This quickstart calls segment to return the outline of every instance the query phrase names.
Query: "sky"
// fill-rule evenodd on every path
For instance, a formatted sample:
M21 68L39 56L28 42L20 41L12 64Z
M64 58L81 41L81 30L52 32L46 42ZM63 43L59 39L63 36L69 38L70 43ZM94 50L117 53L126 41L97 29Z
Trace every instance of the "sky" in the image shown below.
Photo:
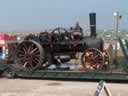
M65 27L67 28L74 25L76 23L75 22L79 21L80 25L85 29L89 29L89 15L87 15L91 12L96 12L97 17L97 29L114 29L115 27L115 17L113 16L113 12L118 11L119 11L122 16L122 18L120 21L120 29L128 29L128 0L0 0L0 31L40 31L48 29L53 29L57 27Z

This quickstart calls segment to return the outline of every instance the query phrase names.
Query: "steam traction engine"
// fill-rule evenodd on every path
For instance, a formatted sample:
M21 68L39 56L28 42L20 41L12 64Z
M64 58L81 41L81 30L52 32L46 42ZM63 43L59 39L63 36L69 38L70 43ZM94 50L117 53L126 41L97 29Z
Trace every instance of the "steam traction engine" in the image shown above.
M71 26L70 30L67 30L63 28L57 28L55 29L51 32L42 32L38 35L33 35L31 34L25 37L24 41L19 44L16 51L15 62L16 64L21 70L30 71L36 70L41 68L46 69L51 65L53 64L57 66L58 69L61 64L71 60L72 59L76 59L76 55L78 52L82 54L81 57L81 63L83 67L84 70L98 70L102 69L109 64L109 56L106 50L104 50L104 43L102 39L100 39L96 38L96 18L95 20L96 14L94 13L90 13L90 25L91 35L87 37L84 36L82 28L80 27L78 23L76 25L73 29Z

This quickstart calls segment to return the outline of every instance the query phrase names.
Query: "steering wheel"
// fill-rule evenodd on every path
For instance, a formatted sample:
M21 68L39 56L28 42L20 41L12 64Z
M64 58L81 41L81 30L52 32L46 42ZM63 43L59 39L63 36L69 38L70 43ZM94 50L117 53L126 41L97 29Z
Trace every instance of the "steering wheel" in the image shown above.
M70 39L69 32L64 28L57 27L59 28L55 28L52 32L52 40L55 41L60 41L69 40Z

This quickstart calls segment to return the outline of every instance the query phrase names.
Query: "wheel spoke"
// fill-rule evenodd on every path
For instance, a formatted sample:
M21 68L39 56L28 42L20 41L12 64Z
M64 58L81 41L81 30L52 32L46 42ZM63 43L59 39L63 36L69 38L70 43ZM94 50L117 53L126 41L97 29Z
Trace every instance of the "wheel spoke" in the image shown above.
M30 53L31 51L31 46L28 46L27 52Z
M30 52L31 54L38 51L35 51L39 49L37 48L35 48Z
M26 62L25 62L22 67L25 68L26 68L26 67L28 63Z

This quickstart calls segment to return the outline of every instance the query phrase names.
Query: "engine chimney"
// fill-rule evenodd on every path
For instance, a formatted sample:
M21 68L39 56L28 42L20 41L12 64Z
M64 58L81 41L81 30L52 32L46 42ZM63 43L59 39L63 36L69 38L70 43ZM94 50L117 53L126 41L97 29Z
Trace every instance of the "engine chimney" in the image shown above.
M92 37L96 37L96 13L89 13L90 21L90 29L91 33L90 36Z

